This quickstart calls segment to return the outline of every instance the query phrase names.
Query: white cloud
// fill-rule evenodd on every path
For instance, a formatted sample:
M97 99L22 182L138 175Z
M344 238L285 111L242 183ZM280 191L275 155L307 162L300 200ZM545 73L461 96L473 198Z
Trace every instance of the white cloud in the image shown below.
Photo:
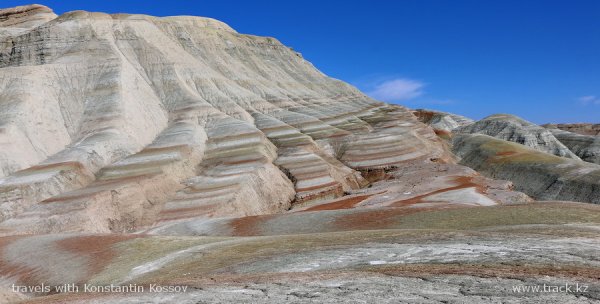
M584 105L594 104L595 105L600 105L600 98L596 96L590 95L586 96L583 96L579 98L578 99L579 102Z
M423 83L418 81L407 79L401 78L385 81L375 86L374 90L373 90L367 94L375 99L388 102L397 101L403 101L415 98L421 96L423 93L422 89L426 85Z

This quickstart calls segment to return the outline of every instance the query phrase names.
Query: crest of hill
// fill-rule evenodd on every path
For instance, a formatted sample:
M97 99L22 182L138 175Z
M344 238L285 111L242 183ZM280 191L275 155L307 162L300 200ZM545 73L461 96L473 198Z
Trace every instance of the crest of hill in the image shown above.
M10 27L19 28L31 28L49 21L57 17L57 15L49 8L45 6L37 4L30 5L19 6L11 8L0 9L0 28Z

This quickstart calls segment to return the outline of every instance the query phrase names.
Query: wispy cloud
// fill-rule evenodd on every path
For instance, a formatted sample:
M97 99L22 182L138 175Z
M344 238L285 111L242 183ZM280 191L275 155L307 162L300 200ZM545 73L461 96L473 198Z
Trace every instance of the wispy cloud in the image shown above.
M577 99L583 105L600 105L600 98L596 96L592 95L587 95L589 96L583 96Z
M424 94L423 89L425 84L419 81L403 78L396 78L398 79L387 80L376 85L373 90L367 93L370 96L375 99L388 102L400 101L404 101L418 97Z
M430 85L422 81L400 76L380 75L375 74L366 76L362 79L353 83L369 96L377 100L393 103L401 103L406 106L413 107L436 106L445 106L458 103L455 100L447 98L439 98L435 96L431 96L424 89Z

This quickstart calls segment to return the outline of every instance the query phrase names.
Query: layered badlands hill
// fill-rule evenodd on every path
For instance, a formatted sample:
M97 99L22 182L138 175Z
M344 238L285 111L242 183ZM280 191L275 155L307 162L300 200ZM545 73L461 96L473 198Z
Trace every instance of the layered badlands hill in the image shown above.
M552 132L544 128L513 115L503 114L496 114L487 117L476 122L454 129L455 133L482 134L487 135L507 141L515 142L543 152L552 154L563 157L575 159L579 160L579 157L553 136Z
M600 204L600 166L598 165L544 153L525 146L497 139L486 135L476 134L459 134L453 137L453 150L461 159L460 163L471 167L489 177L511 180L516 184L516 188L539 200L565 200L587 202Z
M558 129L550 129L553 135L562 143L572 151L579 157L583 160L589 162L593 163L600 164L600 136L589 135L585 135L562 130Z
M600 124L580 123L575 124L546 124L542 126L551 129L558 129L584 135L593 135L595 136L600 135Z
M504 173L506 180L496 179L486 165L490 157L514 155L499 150L490 155L481 141L450 145L451 130L471 122L456 115L438 119L449 135L440 136L405 107L377 102L351 86L322 74L299 54L272 38L239 34L221 21L198 17L158 17L76 11L57 16L47 7L36 5L0 10L0 295L0 302L51 303L112 303L283 302L396 301L430 303L449 302L591 303L600 299L598 237L600 210L596 205L599 189L598 166L541 152L483 135L468 135L486 142L513 145L532 165L514 165L511 170L521 172L538 163L567 167L566 172L553 171L548 181L561 181L558 193L584 192L568 198L588 203L534 201L531 196L547 200L529 181ZM513 286L566 283L587 285L585 293L514 293ZM86 292L84 285L144 286L144 292ZM150 283L180 288L161 293L151 292ZM79 292L64 292L53 288L74 282ZM52 288L50 292L26 290L43 284ZM13 283L26 288L15 290Z

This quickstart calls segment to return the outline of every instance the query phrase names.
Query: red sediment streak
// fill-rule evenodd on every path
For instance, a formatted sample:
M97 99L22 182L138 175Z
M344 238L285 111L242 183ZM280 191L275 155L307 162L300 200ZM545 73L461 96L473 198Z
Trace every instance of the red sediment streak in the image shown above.
M284 125L280 125L278 126L268 127L260 129L263 133L267 133L275 131L284 130L296 130L291 127Z
M332 187L324 188L327 190L322 190L322 191L305 195L298 197L299 191L297 194L297 198L295 202L293 204L303 203L321 198L326 197L329 195L333 195L335 199L335 197L339 197L343 196L343 189L342 185L336 182L337 183L337 187Z
M144 174L140 175L130 176L116 178L108 180L98 180L91 184L86 187L76 190L58 195L47 199L40 202L40 204L46 204L58 202L67 202L72 200L86 198L94 196L104 192L121 188L127 183L134 182L155 176L157 174Z
M519 156L524 154L523 152L511 151L499 151L494 155L488 158L488 162L493 163L502 162L507 160L509 161L513 159L515 158L513 157L519 157Z
M100 272L118 255L112 247L113 245L124 241L140 237L140 235L128 235L120 234L118 235L103 235L77 236L57 241L57 246L76 255L83 255L87 256L90 263L88 266L88 278L84 279L84 282L77 282L82 284L92 276Z
M18 284L35 284L40 279L38 276L39 274L36 269L7 260L3 256L3 251L12 243L27 236L9 236L0 238L0 272L4 278L16 278Z
M179 108L178 108L173 111L173 113L183 113L196 110L205 110L210 108L210 106L202 105L191 105Z
M91 193L83 193L75 195L61 195L49 198L40 202L40 204L46 204L58 202L64 202L76 199L80 199L92 196L100 192L95 192Z
M340 185L339 182L335 181L332 182L318 185L314 186L301 188L297 188L296 191L299 192L311 191L324 188L330 187L337 186L341 187L341 183Z
M119 185L126 182L137 182L144 179L148 179L154 177L160 173L142 173L144 174L132 175L120 176L108 179L104 179L101 173L100 175L100 179L96 180L93 184L87 187L96 186L106 186ZM104 189L107 190L113 190L112 189ZM114 167L117 168L119 167Z
M439 136L445 137L449 137L451 136L451 132L444 130L438 129L434 129L435 134Z
M375 194L368 194L366 195L362 195L350 197L333 202L325 204L314 206L304 210L301 212L310 211L334 210L341 209L349 209L354 208L357 204L374 195Z
M360 155L351 155L344 158L345 160L358 162L362 161L366 161L382 159L400 156L415 152L416 150L412 148L408 149L401 149L385 152L376 152L372 153L364 152ZM377 150L377 148L373 148L373 150Z
M397 207L412 205L422 203L422 200L427 197L432 195L449 191L467 188L474 187L476 188L477 192L481 193L485 193L485 187L481 185L477 184L472 181L473 177L469 176L459 176L454 178L454 181L458 183L458 185L451 187L446 188L433 191L429 193L413 197L413 198L393 202L390 206Z
M513 151L500 151L502 152L498 152L497 151L496 156L508 156L517 154L517 152Z
M247 159L243 160L229 161L224 161L223 164L228 165L238 165L242 164L259 163L265 163L265 157L258 157L260 158Z
M258 216L250 216L233 219L229 224L233 228L232 236L255 236L261 234L261 229L259 225L261 223L263 223L278 215L260 215Z
M190 149L189 145L181 144L183 145L177 145L161 147L148 147L144 149L138 153L133 155L142 155L150 153L155 153L168 152L175 151L185 153L192 149Z

